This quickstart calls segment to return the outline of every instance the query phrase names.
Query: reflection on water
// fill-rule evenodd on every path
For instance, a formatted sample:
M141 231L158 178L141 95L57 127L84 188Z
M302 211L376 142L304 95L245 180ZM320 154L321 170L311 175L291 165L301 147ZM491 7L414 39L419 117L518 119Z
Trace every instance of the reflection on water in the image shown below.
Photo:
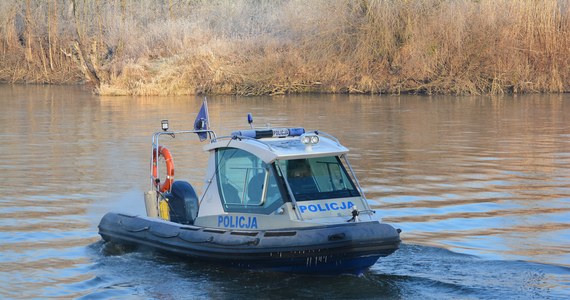
M312 278L279 274L251 274L193 262L178 262L156 254L107 249L100 241L96 227L101 216L110 209L144 213L142 194L149 186L150 135L159 128L161 119L169 119L173 130L190 128L202 99L193 97L95 97L77 87L0 86L0 132L2 142L0 217L0 297L118 297L136 295L142 298L249 297L271 289L274 295L282 298L314 296L340 298L404 297L454 298L463 296L481 298L518 295L539 298L568 296L570 281L570 106L569 95L534 95L498 98L478 97L354 96L341 95L243 98L214 96L209 98L210 122L220 136L238 127L247 127L245 115L253 112L256 124L291 125L323 130L335 135L351 149L349 156L368 197L384 220L402 228L405 245L394 255L382 260L362 277ZM204 144L179 137L168 141L175 160L177 178L188 179L200 190L206 155L198 150Z

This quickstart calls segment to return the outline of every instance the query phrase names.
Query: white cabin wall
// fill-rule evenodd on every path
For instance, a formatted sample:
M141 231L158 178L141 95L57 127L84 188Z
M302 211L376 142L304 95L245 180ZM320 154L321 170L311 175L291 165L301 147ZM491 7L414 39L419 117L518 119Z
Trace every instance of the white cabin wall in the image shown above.
M199 208L198 217L223 214L224 212L219 195L219 191L217 183L217 179L215 175L215 166L216 164L214 151L210 151L210 156L208 160L208 166L202 193L200 197L200 204Z

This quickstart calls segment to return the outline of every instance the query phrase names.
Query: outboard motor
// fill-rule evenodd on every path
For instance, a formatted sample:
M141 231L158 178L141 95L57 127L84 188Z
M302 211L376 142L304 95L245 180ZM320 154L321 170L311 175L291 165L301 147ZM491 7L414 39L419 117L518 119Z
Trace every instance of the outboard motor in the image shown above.
M170 211L169 210L170 217L170 221L183 224L192 224L197 216L199 207L199 201L195 191L189 182L182 181L175 181L171 188L171 192L165 195L168 200Z

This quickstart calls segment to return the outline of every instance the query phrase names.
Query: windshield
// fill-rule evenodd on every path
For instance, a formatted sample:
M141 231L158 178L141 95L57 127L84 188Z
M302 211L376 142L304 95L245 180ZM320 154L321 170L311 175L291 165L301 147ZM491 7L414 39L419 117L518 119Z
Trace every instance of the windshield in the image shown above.
M220 194L225 211L230 212L271 213L284 203L281 191L274 175L274 166L268 165L256 156L243 150L232 148L225 148L217 150L217 177Z
M359 194L341 162L339 158L334 155L329 157L325 157L279 161L279 165L285 176L297 201L326 199L352 197L359 196Z

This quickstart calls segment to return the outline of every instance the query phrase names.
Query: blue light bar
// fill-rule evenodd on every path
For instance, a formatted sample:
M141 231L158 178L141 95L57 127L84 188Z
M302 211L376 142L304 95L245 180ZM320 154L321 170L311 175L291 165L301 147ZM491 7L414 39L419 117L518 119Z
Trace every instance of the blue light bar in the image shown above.
M272 129L272 133L273 131L272 137L285 137L289 136L290 132L289 129L285 128L276 128Z
M244 137L257 139L266 138L281 138L288 137L299 136L305 133L305 128L275 128L273 129L251 130L247 130L235 131L231 133L232 136L237 137Z
M256 131L254 130L243 130L239 131L233 131L231 135L235 137L241 137L256 138Z
M289 136L299 136L305 133L305 129L303 128L289 128Z

